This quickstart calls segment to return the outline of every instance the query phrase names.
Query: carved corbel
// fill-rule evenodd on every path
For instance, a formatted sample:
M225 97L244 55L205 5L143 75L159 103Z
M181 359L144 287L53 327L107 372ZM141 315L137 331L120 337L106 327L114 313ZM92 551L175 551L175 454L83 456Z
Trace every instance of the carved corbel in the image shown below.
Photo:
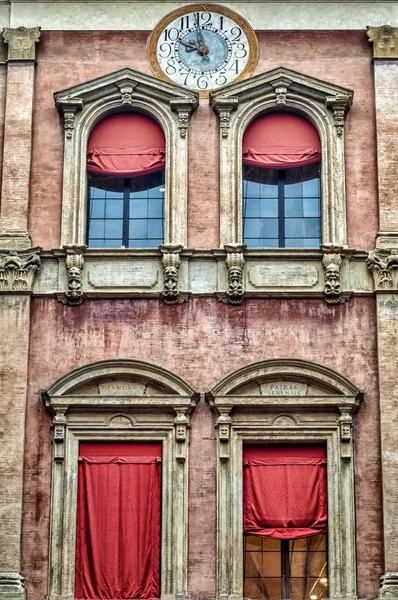
M244 252L247 247L246 244L234 244L236 243L223 245L227 255L225 260L228 274L228 288L225 294L219 294L219 298L223 303L237 304L241 304L244 298L244 292L245 294L243 275L245 261L244 256Z
M343 249L341 246L335 246L332 244L325 244L320 246L323 253L322 263L324 268L324 293L325 299L328 304L337 304L345 302L346 298L342 296L340 277L340 275L342 260L341 253Z
M287 94L289 86L291 82L286 79L281 79L271 82L271 86L274 88L276 100L276 105L285 105L287 102Z
M182 245L165 244L158 247L162 253L162 260L164 280L163 286L162 297L165 303L170 304L180 304L187 301L187 295L179 293L179 278L180 256L180 252L184 249Z
M124 83L117 86L120 88L121 100L122 105L132 105L133 103L133 96L134 90L137 86L139 82L130 82L128 83Z
M170 100L170 105L172 110L176 112L178 116L179 124L180 137L185 139L187 135L189 119L192 112L196 109L198 102L197 98L185 98L175 98Z
M219 414L216 425L217 430L218 428L219 452L219 457L221 462L225 462L229 460L230 454L230 444L231 426L232 420L230 414L230 407L223 409L218 408Z
M375 291L382 290L390 291L398 289L398 280L397 276L398 262L398 249L377 249L369 252L367 260L367 266L373 275Z
M64 122L65 138L71 140L75 126L75 121L76 113L82 110L83 106L83 101L77 98L73 99L61 98L55 100L58 111L62 113L64 118Z
M235 97L229 98L217 98L211 100L211 104L216 113L219 115L220 129L222 138L228 138L230 126L231 114L233 111L237 109L239 103L239 99Z
M8 61L35 61L35 46L40 37L40 27L35 27L27 28L22 26L17 28L3 28L3 35L4 41L8 46Z
M186 408L180 409L175 407L176 415L174 420L175 432L175 439L177 443L176 450L176 458L177 462L185 462L186 458L187 450L187 443L186 445L187 437L188 423L187 412Z
M398 27L393 27L386 24L381 26L367 26L367 33L368 41L373 44L373 54L374 58L398 58Z
M84 252L86 249L86 245L63 245L66 252L66 261L65 261L68 279L68 288L63 297L60 298L62 303L74 306L82 304L83 298L83 285L82 276L84 264Z
M350 108L352 103L352 96L347 96L339 94L337 96L331 97L326 98L326 104L327 108L333 111L334 122L336 129L337 134L340 138L343 136L345 119L346 114Z
M341 409L341 415L339 419L340 429L341 453L341 458L345 461L350 461L352 454L352 429L353 423L351 414Z
M32 292L33 285L35 277L41 266L41 260L39 255L41 248L36 247L26 251L20 251L13 249L0 249L0 292Z
M59 409L55 414L53 420L54 449L54 460L57 462L61 462L64 458L64 452L65 432L67 421L66 414L66 409Z

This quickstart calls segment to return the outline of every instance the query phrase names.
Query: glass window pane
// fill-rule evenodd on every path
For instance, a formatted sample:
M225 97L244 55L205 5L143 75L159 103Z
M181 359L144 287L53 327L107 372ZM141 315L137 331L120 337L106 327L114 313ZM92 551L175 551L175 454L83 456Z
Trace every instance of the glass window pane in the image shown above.
M98 187L90 186L89 189L89 197L92 198L105 198L105 188L102 189Z
M304 241L304 247L309 248L319 248L321 241L320 237L318 238L305 238Z
M103 238L104 236L104 220L100 219L92 219L91 221L90 219L89 233L89 237L92 238Z
M104 247L103 239L92 239L94 240L89 239L88 242L88 246L92 248L100 248Z
M102 247L107 248L120 248L122 245L122 239L107 239L109 240L104 240L104 242L102 245Z
M244 238L244 243L246 243L247 247L252 248L257 248L264 247L264 245L261 240L260 238Z
M243 224L244 230L243 228L245 238L256 238L260 237L260 221L257 219L253 219L245 218Z
M320 236L320 220L317 218L311 218L307 219L303 220L304 233L303 237L315 238L316 237Z
M285 247L288 248L302 248L307 247L306 244L307 240L302 238L286 238L285 241ZM318 245L319 247L319 242Z
M106 205L105 214L106 218L123 218L123 199L119 200L118 198L117 200L111 199L113 200L108 200L106 201Z
M147 218L148 214L148 201L145 199L134 199L130 201L130 218Z
M260 223L260 237L265 238L278 238L278 219L262 219Z
M153 181L154 185L149 187L148 190L148 197L153 198L163 198L165 189L163 184L159 181L155 182L154 183Z
M105 221L105 238L111 238L113 239L118 238L122 238L123 234L123 221L121 220L110 220L110 219Z
M259 238L259 242L257 247L266 248L278 248L279 246L279 239L263 238Z
M273 539L269 538L262 538L263 542L263 551L280 551L280 540Z
M284 189L284 193L286 198L290 197L297 197L299 198L303 197L303 183L301 182L297 182L299 183L285 184Z
M319 197L320 195L320 178L314 178L316 179L311 179L303 182L303 195L307 197Z
M147 239L147 233L148 219L131 219L129 223L129 237L139 239Z
M260 197L263 198L274 198L272 199L278 198L278 185L262 184L260 184Z
M313 198L304 198L303 201L303 216L306 217L319 217L320 215L320 201L319 197L315 197Z
M245 577L258 577L262 575L262 564L263 552L245 552Z
M90 218L104 218L105 214L105 200L101 199L92 199L90 202L90 207L89 214Z
M303 217L303 202L302 198L285 198L285 217Z
M162 236L163 234L163 220L159 219L152 219L148 220L148 239L158 238Z
M245 180L247 181L243 181L243 197L246 198L258 198L260 195L260 191L258 182L250 181Z
M260 216L263 217L278 217L278 202L277 198L273 199L261 199L260 202Z
M304 237L304 219L299 219L291 218L285 220L285 232L286 238L297 238Z
M247 198L244 203L243 208L244 213L244 217L259 217L260 215L260 200L257 198Z
M253 600L262 600L263 596L263 589L262 580L259 578L249 578L244 580L244 597Z
M163 199L152 199L148 200L148 217L151 218L163 218Z
M244 537L245 541L245 550L261 551L262 547L262 538L258 536L254 536L248 535Z
M263 575L266 577L274 577L281 576L281 552L262 552L263 564Z

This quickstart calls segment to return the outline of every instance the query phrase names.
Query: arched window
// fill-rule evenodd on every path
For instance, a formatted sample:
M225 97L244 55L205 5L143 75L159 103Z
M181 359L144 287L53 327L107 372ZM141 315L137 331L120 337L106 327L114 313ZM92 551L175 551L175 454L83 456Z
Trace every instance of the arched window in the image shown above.
M107 248L141 248L156 247L164 242L164 207L165 185L164 173L165 157L165 138L162 129L153 119L138 113L121 113L109 116L98 123L90 134L87 150L88 196L87 243L88 247Z
M321 242L321 203L320 180L321 144L317 130L308 120L295 114L281 113L276 112L260 116L251 123L246 130L243 139L243 187L242 191L243 205L243 241L249 247L296 248L309 248L318 247Z

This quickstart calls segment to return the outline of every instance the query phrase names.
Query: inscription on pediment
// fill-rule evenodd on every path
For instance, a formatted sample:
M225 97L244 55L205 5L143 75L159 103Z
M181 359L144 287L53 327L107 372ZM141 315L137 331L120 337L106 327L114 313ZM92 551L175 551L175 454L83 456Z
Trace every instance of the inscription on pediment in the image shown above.
M307 395L308 391L308 384L299 382L292 382L282 381L280 382L268 382L260 385L261 394L271 396L302 396Z
M102 380L93 381L75 390L76 394L110 396L155 396L170 393L168 389L159 385L157 385L145 379L129 380L131 379L108 379Z

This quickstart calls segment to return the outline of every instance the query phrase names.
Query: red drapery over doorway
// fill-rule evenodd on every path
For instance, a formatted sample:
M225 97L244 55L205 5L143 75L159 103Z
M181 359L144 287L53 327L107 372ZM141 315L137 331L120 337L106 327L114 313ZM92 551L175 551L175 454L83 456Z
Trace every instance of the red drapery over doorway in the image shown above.
M81 443L79 451L75 597L84 600L104 600L151 599L160 597L160 518L161 496L161 467L162 445L157 443Z
M129 178L148 174L163 169L165 162L165 140L162 128L152 119L141 114L133 113L118 113L105 118L96 125L90 135L88 143L87 166L87 172L94 174L108 176Z
M284 169L303 166L318 163L321 159L321 144L317 130L308 120L298 115L287 113L270 113L257 118L247 127L243 139L243 164L249 166L277 169Z
M276 539L296 539L327 532L327 468L326 449L324 445L292 446L270 446L246 445L243 452L243 498L244 506L243 517L245 534Z

